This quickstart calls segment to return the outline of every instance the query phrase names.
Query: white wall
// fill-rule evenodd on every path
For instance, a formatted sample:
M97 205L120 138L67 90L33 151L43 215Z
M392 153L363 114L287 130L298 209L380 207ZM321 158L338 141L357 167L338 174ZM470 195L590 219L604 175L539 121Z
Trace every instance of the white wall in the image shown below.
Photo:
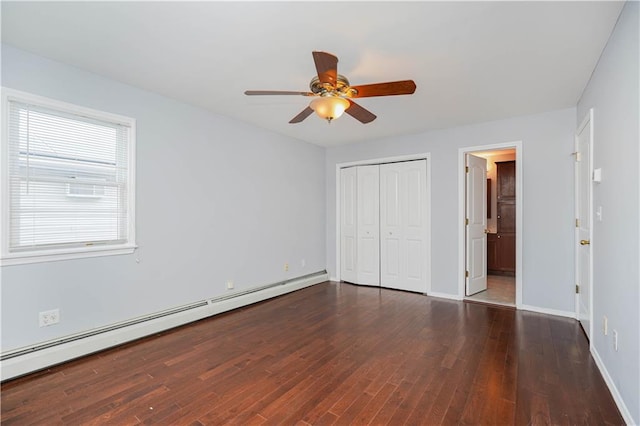
M432 207L432 292L454 295L458 294L458 237L459 233L458 214L458 148L522 140L523 202L523 304L568 313L575 311L574 295L573 248L573 137L575 129L575 108L546 113L395 138L367 142L327 149L326 158L327 200L327 269L331 277L336 277L336 226L335 219L336 163L427 152L431 152Z
M624 7L616 27L578 104L577 123L581 122L590 108L594 108L594 168L602 168L602 182L593 185L594 206L602 206L603 222L594 222L592 243L594 260L593 291L593 348L602 361L633 419L632 423L640 424L640 184L640 175L638 170L640 134L639 81L640 77L639 56L640 47L639 2L629 1ZM619 332L619 352L613 350L612 331L606 337L602 331L603 314L607 316L610 330L615 329Z
M268 284L325 269L324 152L322 148L258 129L164 97L138 89L4 45L2 51L2 82L4 86L137 119L137 233L139 248L136 254L6 267L1 268L1 295L2 351L8 350L101 326L226 293L226 280L235 280L236 290ZM38 328L38 311L60 308L61 321L58 325ZM290 264L289 273L282 270L285 262Z

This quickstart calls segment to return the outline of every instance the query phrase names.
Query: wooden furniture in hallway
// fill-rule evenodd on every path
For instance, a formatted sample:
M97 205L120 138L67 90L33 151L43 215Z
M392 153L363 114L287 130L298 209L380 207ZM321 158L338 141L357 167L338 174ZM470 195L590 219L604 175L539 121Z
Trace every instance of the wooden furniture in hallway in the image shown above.
M577 320L430 297L407 292L346 284L323 283L280 297L197 322L2 384L1 400L2 424L134 424L145 423L211 425L228 424L426 424L624 424L593 358Z
M497 214L496 218L497 226L497 234L488 234L487 250L487 265L488 273L495 274L515 275L516 259L515 250L516 252L516 162L514 161L496 162L497 186Z

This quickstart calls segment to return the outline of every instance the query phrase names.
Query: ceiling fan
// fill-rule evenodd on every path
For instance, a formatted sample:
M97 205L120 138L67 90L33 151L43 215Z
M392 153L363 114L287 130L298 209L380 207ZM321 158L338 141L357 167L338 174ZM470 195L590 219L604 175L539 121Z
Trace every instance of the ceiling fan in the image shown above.
M364 124L371 122L376 119L376 115L354 102L353 98L414 94L416 86L413 80L406 80L355 86L351 86L347 78L337 73L338 58L330 53L318 51L312 51L313 56L318 75L310 81L310 92L290 91L247 90L244 95L300 95L314 98L305 109L289 121L289 123L300 123L315 111L317 115L329 122L341 116L345 112Z

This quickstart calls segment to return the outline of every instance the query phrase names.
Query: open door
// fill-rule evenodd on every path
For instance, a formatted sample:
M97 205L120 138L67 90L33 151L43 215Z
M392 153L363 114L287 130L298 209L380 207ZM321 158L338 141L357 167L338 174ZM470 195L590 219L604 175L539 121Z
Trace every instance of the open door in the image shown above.
M486 182L486 174L487 170L486 159L467 154L466 159L466 282L466 297L487 289L487 253Z
M576 274L577 312L578 318L588 338L591 336L591 290L592 254L591 243L592 209L592 126L592 109L578 129L576 135L576 181L575 185L576 209Z

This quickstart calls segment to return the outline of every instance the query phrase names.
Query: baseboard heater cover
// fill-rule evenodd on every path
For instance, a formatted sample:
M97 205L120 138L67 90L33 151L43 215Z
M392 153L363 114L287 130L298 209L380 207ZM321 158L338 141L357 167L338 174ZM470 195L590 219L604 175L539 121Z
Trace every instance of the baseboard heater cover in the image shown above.
M326 281L328 277L326 270L278 282L192 303L103 327L37 344L32 346L13 350L0 354L0 369L2 382L83 356L148 336L215 315L275 297Z

